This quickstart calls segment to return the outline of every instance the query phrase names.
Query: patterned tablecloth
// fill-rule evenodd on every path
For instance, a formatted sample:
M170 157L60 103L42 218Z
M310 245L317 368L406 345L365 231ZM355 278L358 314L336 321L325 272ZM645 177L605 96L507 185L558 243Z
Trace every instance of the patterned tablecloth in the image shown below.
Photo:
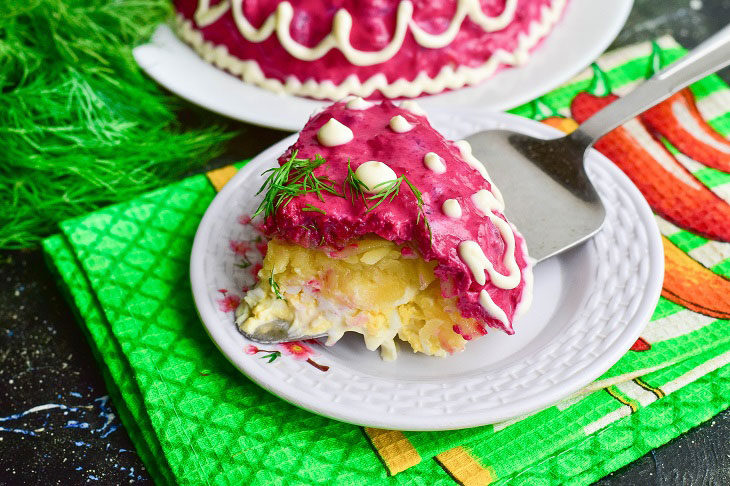
M195 230L215 191L235 170L228 168L203 176L196 176L138 198L61 224L61 233L44 241L48 262L57 273L100 364L115 405L152 476L161 483L424 484L486 484L494 482L516 484L585 484L606 475L728 407L730 396L730 156L730 89L711 75L604 137L596 146L634 181L655 211L664 241L666 272L662 297L646 330L626 355L593 385L547 409L495 425L448 432L404 432L363 428L320 417L286 403L246 379L225 360L205 333L195 311L188 281L189 255ZM657 68L681 56L684 52L670 37L608 53L570 83L512 112L570 131L580 121L629 90ZM273 355L293 352L282 346ZM251 359L272 358L252 353Z

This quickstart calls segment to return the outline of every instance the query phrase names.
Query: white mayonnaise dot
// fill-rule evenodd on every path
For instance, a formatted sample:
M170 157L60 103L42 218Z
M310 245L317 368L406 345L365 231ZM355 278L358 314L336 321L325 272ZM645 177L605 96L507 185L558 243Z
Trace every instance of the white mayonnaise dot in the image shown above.
M472 203L484 216L490 216L493 210L504 211L504 204L496 198L492 193L484 189L482 189L471 196Z
M437 154L432 152L428 152L424 157L424 163L427 168L434 172L438 174L445 173L446 169L443 158Z
M442 205L442 209L445 214L450 218L454 219L458 219L462 217L462 209L458 201L454 199L447 199Z
M406 100L400 103L399 107L412 113L416 115L422 116L426 116L426 112L422 108L422 107L412 100Z
M397 179L395 172L388 166L384 163L377 161L367 161L359 166L355 171L356 177L364 183L367 187L366 191L373 194L378 193L386 189L387 185L383 183Z
M392 117L389 123L390 128L397 133L404 133L409 131L414 127L401 115L397 115Z
M330 120L323 125L321 127L317 133L317 136L319 143L327 147L331 147L345 144L353 140L354 136L351 129L334 118L330 118Z
M459 149L462 155L463 156L470 155L472 154L472 150L471 146L469 142L465 140L459 140L454 142L454 143Z
M360 97L355 97L350 100L348 100L346 104L346 108L352 110L365 110L373 106L374 103L366 101Z

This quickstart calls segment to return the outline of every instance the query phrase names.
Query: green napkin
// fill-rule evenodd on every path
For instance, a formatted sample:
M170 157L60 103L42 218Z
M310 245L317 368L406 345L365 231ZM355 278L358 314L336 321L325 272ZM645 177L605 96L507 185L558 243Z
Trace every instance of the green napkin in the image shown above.
M676 258L673 276L683 277L685 271L704 286L697 285L697 299L666 291L642 340L593 385L548 409L507 422L473 429L433 433L387 431L357 427L318 416L284 402L251 382L227 362L206 334L196 314L189 284L189 257L195 230L215 191L209 180L201 174L130 201L61 224L61 233L43 241L49 264L57 273L95 353L120 416L154 479L160 483L232 484L454 484L486 484L493 482L533 484L586 483L605 475L727 408L730 402L730 325L722 313L730 304L719 298L711 310L701 306L700 297L718 285L703 270L724 281L730 273L728 244L703 238L663 221L661 226L668 243L701 268ZM660 39L657 45L643 44L603 56L595 70L580 74L576 81L513 111L558 126L565 124L571 99L582 89L600 90L599 79L619 91L647 74L647 64L670 61L684 52L669 39ZM713 76L692 87L698 102L710 125L722 135L730 133L729 88ZM691 174L719 194L730 180L725 172L695 164Z

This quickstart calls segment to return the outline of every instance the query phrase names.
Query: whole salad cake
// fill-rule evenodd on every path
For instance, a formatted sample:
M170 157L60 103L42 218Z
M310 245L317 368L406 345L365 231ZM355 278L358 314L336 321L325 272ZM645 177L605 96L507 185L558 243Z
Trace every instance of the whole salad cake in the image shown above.
M417 103L407 100L397 106L389 101L374 103L352 96L312 116L297 140L279 159L279 167L268 170L261 190L262 200L254 218L270 240L256 286L246 294L236 313L239 329L250 334L276 320L291 323L293 335L328 334L328 345L334 344L347 330L363 334L367 349L380 349L384 359L396 357L395 337L410 344L414 351L443 357L463 349L466 342L485 334L490 326L513 335L513 319L530 305L533 278L524 240L504 216L502 197L466 141L449 142L431 126Z
M502 66L514 66L526 63L531 52L559 20L568 0L199 0L175 0L179 35L206 60L240 77L245 81L274 91L321 99L338 100L349 94L367 98L403 98L436 93L478 83L491 76Z

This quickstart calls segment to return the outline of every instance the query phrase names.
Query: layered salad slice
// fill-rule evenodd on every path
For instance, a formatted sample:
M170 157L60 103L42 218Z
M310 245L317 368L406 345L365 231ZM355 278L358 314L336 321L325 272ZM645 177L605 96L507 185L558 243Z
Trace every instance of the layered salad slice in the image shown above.
M279 166L266 172L257 214L261 229L270 240L257 285L246 294L238 310L237 326L248 334L278 319L292 324L291 335L328 334L327 345L334 345L348 330L363 335L366 348L379 351L389 361L397 356L397 340L407 343L414 351L436 356L447 356L463 349L468 341L486 334L491 327L513 335L513 319L530 305L533 278L524 240L504 216L502 198L481 162L476 160L467 141L448 141L430 125L424 113L414 101L373 103L350 97L312 116L297 140L278 160Z

